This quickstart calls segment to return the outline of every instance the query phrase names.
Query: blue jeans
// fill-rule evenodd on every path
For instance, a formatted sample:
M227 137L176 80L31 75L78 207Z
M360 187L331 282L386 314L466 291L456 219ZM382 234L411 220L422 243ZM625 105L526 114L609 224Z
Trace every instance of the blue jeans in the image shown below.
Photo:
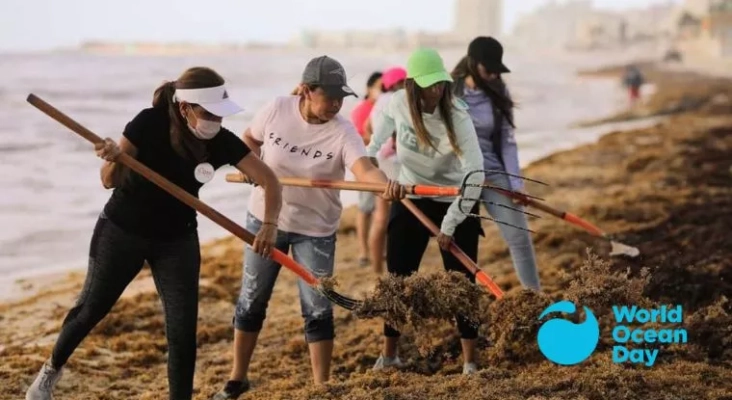
M272 260L263 258L254 252L250 246L246 244L243 268L242 285L235 312L234 323L236 329L245 332L259 332L262 328L266 315L266 310L281 266ZM325 237L314 237L282 231L277 232L276 248L288 254L291 247L293 258L317 277L333 276L336 239L335 233ZM332 305L330 301L299 278L298 285L302 315L305 321L304 331L307 343L335 339L334 329ZM262 222L250 214L247 214L246 229L253 233L258 232Z
M540 285L534 250L530 232L522 230L503 224L497 224L504 239L507 243L512 257L514 268L522 285L526 288L540 290ZM525 214L493 204L487 202L500 204L522 210L522 206L514 204L510 198L493 190L487 189L483 191L482 197L487 210L491 217L495 220L508 223L525 229L529 228ZM485 177L492 185L503 188L510 188L508 178L503 175L492 175Z

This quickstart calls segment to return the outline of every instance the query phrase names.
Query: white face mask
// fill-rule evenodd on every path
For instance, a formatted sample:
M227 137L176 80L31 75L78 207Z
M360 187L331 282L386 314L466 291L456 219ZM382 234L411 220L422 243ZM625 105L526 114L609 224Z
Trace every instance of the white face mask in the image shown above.
M209 140L215 137L221 129L221 123L219 122L204 120L198 117L195 129L189 122L188 127L191 132L198 138L204 140Z

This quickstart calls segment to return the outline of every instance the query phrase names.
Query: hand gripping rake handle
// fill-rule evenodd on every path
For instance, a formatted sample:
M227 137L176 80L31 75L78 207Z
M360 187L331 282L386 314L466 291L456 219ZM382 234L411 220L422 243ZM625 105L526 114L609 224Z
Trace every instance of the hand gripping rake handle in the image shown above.
M255 236L237 224L184 190L125 153L121 153L116 162L124 165L151 181L185 204L193 208L250 245L254 242ZM319 290L333 302L347 309L352 310L359 306L360 302L340 295L332 290L323 288L318 279L312 273L281 251L274 249L272 253L273 260L289 269L311 286ZM104 140L37 96L30 94L27 99L28 102L50 117L65 126L90 142L96 144Z
M504 294L500 287L483 271L477 266L473 260L468 257L453 241L450 246L450 251L473 275L477 280L495 295L497 299L502 299ZM421 221L424 226L430 230L433 235L437 236L440 232L439 228L409 199L402 199L401 202Z

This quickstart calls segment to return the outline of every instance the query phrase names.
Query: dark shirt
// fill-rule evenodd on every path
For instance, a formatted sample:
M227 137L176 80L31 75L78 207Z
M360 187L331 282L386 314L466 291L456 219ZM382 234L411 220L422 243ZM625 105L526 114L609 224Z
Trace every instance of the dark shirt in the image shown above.
M125 231L144 237L153 238L169 238L188 234L197 229L196 211L134 171L131 171L126 180L115 189L104 209L106 216ZM197 198L199 190L203 184L195 178L194 171L199 162L181 157L172 147L170 135L170 122L167 109L149 108L143 110L131 121L126 125L123 135L137 148L137 160ZM206 141L208 156L207 161L215 170L224 165L237 165L250 151L245 143L229 130L223 128L213 139Z

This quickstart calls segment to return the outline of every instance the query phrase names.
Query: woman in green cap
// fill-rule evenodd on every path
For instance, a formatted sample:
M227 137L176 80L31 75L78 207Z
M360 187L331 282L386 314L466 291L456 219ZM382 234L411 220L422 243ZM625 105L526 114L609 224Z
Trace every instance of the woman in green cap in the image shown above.
M422 184L446 186L459 186L467 173L483 169L483 160L475 129L464 102L452 97L452 78L445 68L442 58L433 48L423 48L412 53L407 64L407 78L404 89L394 93L377 124L373 126L373 134L367 150L369 156L374 156L396 130L396 153L401 167L398 181L402 184ZM478 240L482 232L480 220L472 218L466 219L464 212L477 212L478 202L465 200L461 203L454 197L439 198L413 198L414 204L436 224L442 227L438 239L445 269L463 272L474 283L474 279L448 250L452 240L473 260L477 260ZM389 273L399 276L407 276L417 272L431 233L402 203L393 202L391 208L387 240L387 268ZM456 318L461 337L464 361L463 373L468 374L476 372L475 355L478 327L459 314ZM402 366L397 351L399 332L385 323L384 330L385 339L383 351L373 369ZM480 199L481 187L466 187L465 198ZM470 175L468 183L482 184L485 175L481 172Z

